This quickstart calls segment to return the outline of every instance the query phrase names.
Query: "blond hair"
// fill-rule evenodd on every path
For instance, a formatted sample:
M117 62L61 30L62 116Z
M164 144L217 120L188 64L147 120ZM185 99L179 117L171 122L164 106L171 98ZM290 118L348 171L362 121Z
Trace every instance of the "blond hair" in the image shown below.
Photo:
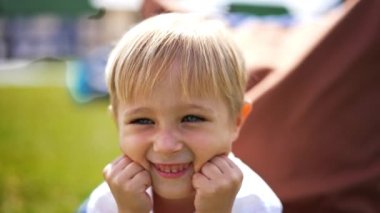
M118 43L111 54L106 67L106 78L114 113L117 113L117 106L119 102L133 101L136 97L151 93L155 86L168 72L175 63L179 69L175 69L178 80L182 86L182 94L186 97L221 97L226 103L232 115L236 115L243 105L246 82L246 73L242 58L236 46L230 37L226 28L222 22L210 19L199 15L171 13L155 16L140 23L127 32Z

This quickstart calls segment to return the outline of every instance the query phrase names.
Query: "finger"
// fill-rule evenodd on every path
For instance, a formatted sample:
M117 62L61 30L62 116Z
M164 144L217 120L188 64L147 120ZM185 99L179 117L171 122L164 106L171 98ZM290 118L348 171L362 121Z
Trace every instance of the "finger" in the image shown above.
M223 172L223 176L233 182L230 183L235 183L236 185L240 185L242 180L243 180L243 175L239 167L230 159L226 156L217 156L212 159L212 162ZM220 178L219 180L220 180L224 178Z
M222 174L226 174L230 173L233 168L231 168L231 166L227 160L228 158L227 159L223 157L217 156L218 157L214 157L211 161L212 163L218 167Z
M115 160L111 163L110 163L104 168L103 173L106 178L111 177L116 175L122 170L129 164L132 162L130 159L123 156L122 157Z
M124 160L128 161L127 162L132 160L127 156L126 155L122 155L120 156L111 162L111 164L115 165Z
M192 182L194 189L199 189L208 185L209 183L209 182L208 178L203 175L204 174L199 173L195 173L192 178Z
M215 179L219 177L223 174L219 168L214 164L211 162L207 162L201 169L201 173L207 177L209 179Z
M103 174L105 175L109 175L108 174L112 168L113 166L114 165L121 161L123 158L123 156L119 156L119 157L115 159L111 162L106 165L103 170Z
M243 174L239 167L229 158L226 156L222 156L220 159L227 164L228 164L228 173L226 173L231 179L235 184L240 185L244 177L243 178Z
M228 167L235 169L239 167L227 156L225 155L221 156L218 156L221 158L225 160L225 162L230 166Z
M131 162L122 169L122 170L118 175L117 179L125 180L129 180L134 178L138 173L144 171L145 169L141 166L135 162Z
M116 164L117 163L124 158L124 155L122 155L118 157L111 162L111 164Z
M125 191L144 192L145 192L148 187L151 186L151 179L149 173L136 163L135 164L134 162L130 164L113 179L112 182L114 185L118 185L122 187Z
M133 183L137 186L142 189L142 192L146 190L147 188L151 186L151 178L149 172L148 172L145 170L143 170L135 175L132 179Z

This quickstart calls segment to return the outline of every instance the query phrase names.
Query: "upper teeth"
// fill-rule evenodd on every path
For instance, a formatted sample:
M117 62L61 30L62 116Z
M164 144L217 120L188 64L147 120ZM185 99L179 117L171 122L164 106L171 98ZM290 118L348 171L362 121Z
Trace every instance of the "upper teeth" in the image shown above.
M175 173L180 172L188 168L189 166L189 164L174 164L170 165L164 164L155 164L155 166L160 172L171 173Z

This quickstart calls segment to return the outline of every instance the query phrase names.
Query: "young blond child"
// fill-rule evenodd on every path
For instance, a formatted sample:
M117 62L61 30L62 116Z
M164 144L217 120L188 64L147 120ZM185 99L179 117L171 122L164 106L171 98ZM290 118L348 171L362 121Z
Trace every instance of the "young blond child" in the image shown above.
M249 213L258 212L282 212L281 202L266 183L254 172L231 153L231 145L238 135L241 126L250 109L250 105L244 102L244 91L246 84L246 72L240 55L222 23L195 14L172 14L161 15L148 19L129 30L116 46L111 54L106 69L106 75L111 101L111 109L119 131L120 147L124 154L106 166L103 172L106 181L93 191L84 210L91 212L169 213L174 212L220 213L227 212Z

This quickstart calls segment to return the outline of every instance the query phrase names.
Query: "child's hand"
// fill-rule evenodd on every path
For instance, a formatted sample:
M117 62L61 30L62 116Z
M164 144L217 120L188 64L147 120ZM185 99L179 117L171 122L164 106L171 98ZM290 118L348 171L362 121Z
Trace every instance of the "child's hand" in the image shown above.
M196 213L217 213L226 212L230 213L236 196L240 188L243 179L243 175L239 168L226 156L216 156L204 165L201 169L200 173L194 174L193 179L193 186L196 190L196 194L194 203L196 211Z
M146 194L146 190L151 184L151 179L149 174L143 167L129 159L127 156L121 156L111 163L104 168L103 173L105 179L109 186L118 206L119 212L147 213L152 209L152 203L151 199L147 193Z

